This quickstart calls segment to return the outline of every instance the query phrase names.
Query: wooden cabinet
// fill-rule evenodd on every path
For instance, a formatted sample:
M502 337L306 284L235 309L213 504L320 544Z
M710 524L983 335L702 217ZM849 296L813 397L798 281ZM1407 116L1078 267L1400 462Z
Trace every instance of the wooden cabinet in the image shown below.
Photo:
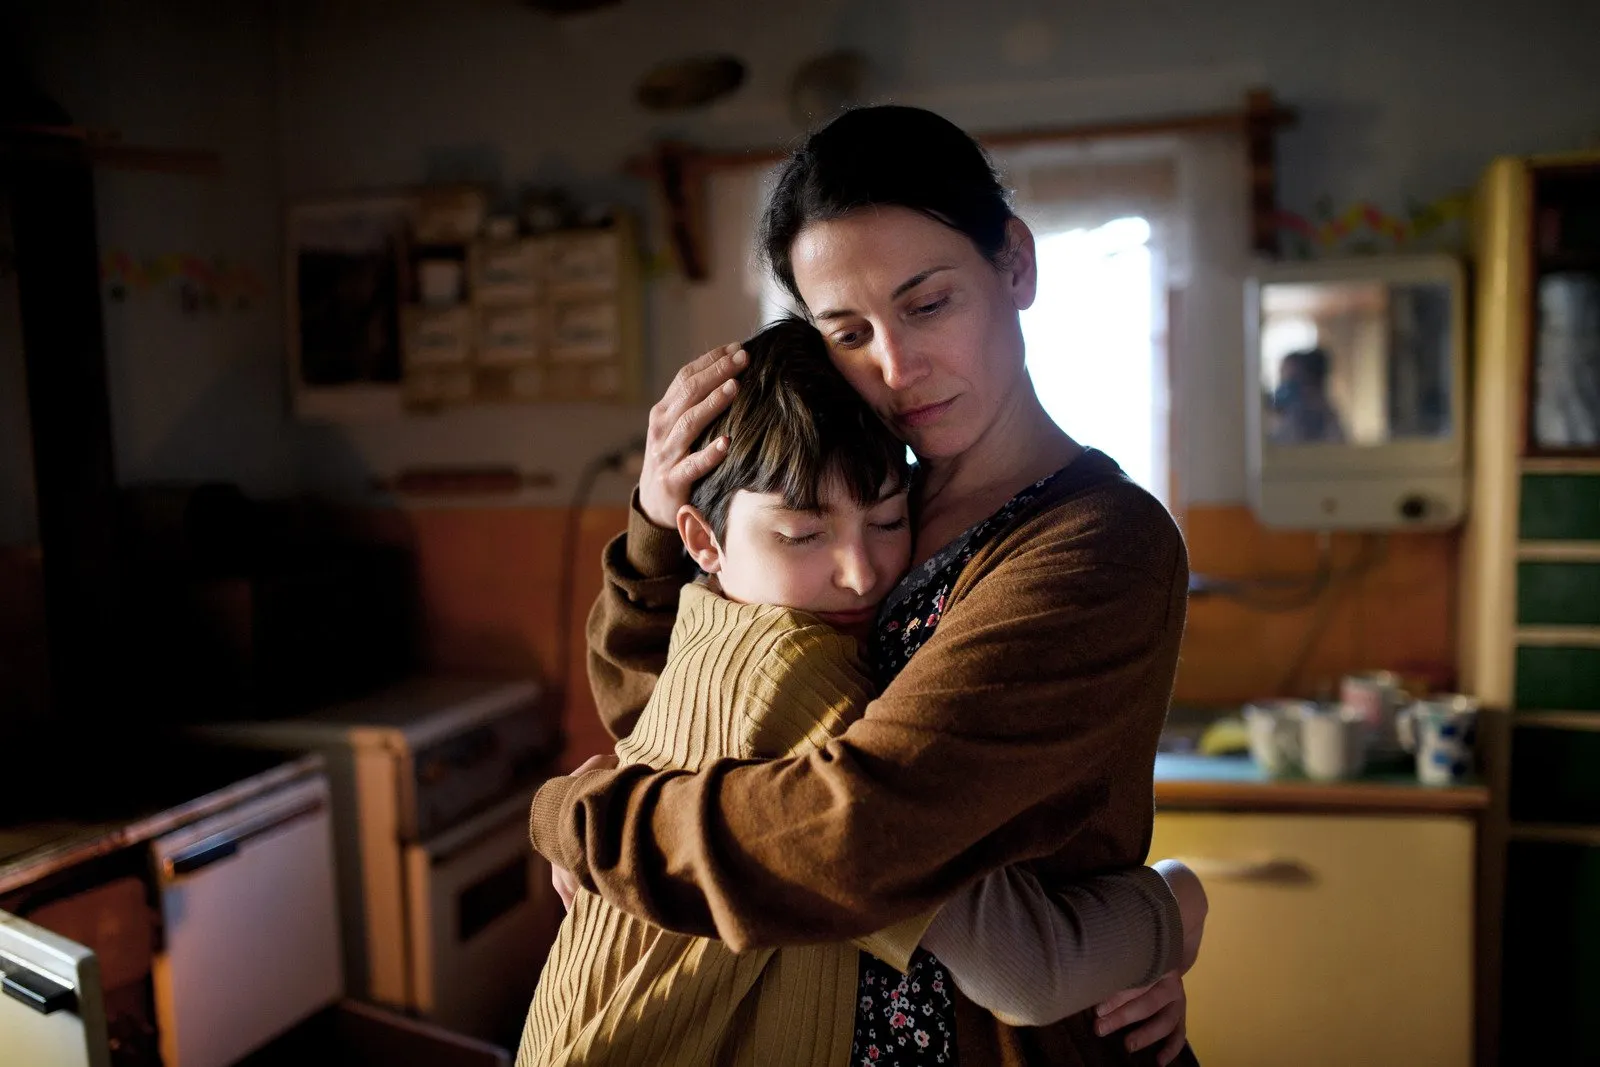
M1201 874L1210 899L1210 915L1199 961L1186 980L1189 999L1189 1032L1196 1054L1207 1067L1350 1067L1468 1066L1472 1061L1474 821L1468 817L1303 815L1163 812L1157 818L1151 856L1181 858Z
M1477 279L1472 507L1462 544L1461 686L1485 703L1486 764L1496 800L1486 824L1481 892L1486 915L1481 966L1485 975L1486 1063L1594 1063L1600 1051L1592 1023L1595 973L1600 969L1600 637L1600 153L1496 160L1480 187L1475 232Z

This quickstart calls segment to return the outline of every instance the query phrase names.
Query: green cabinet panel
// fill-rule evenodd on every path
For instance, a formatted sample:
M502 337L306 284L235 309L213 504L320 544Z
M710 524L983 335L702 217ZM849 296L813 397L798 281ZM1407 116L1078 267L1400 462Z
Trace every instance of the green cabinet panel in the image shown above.
M1518 623L1525 625L1600 625L1600 563L1548 562L1523 562L1518 565L1517 583Z
M1525 823L1555 823L1600 824L1600 731L1520 726L1515 731L1511 748L1510 807L1513 821Z
M1600 1028L1593 1024L1595 1005L1600 1004L1600 860L1600 848L1568 844L1513 841L1508 851L1504 945L1502 1064L1600 1064Z
M1515 700L1517 708L1523 710L1547 710L1600 711L1600 648L1536 646L1524 645L1516 650Z
M1600 540L1600 475L1582 474L1529 474L1522 477L1519 531L1522 540Z

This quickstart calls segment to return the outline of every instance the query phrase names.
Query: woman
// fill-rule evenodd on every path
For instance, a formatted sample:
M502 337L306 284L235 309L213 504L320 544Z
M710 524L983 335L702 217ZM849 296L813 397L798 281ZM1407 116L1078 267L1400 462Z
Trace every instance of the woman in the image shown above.
M719 762L699 772L583 769L538 791L529 824L535 847L578 882L625 910L674 931L720 937L735 949L856 938L926 911L989 870L1022 862L1048 882L1143 863L1151 832L1153 756L1169 700L1186 606L1187 562L1181 538L1165 509L1102 456L1075 443L1042 410L1025 370L1020 315L1036 294L1033 236L1011 212L987 157L960 129L925 111L890 107L851 111L811 137L786 165L765 217L765 246L775 272L827 337L831 358L854 388L917 454L914 568L879 612L875 667L887 687L842 737L806 758ZM691 444L736 390L737 353L725 348L687 366L651 416L648 453L629 533L606 553L609 585L590 622L591 674L601 712L616 735L627 734L660 669L685 567L671 521L693 485L725 453L725 441L695 453ZM951 994L934 957L922 951L906 976L862 955L853 1063L1120 1063L1158 1041L1160 1063L1184 1055L1182 981L1172 975L1099 1018L1086 1012L1045 1028L1010 1028ZM931 1047L897 1045L889 1019L911 1013L928 1021ZM1104 1037L1134 1020L1149 1020L1122 1039Z

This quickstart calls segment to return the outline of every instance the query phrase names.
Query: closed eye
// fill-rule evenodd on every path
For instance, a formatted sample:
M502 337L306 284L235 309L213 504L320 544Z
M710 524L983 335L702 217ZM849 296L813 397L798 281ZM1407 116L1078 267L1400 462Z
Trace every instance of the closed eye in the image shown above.
M872 524L878 529L884 531L896 531L905 528L908 524L908 518L904 515L892 521L885 523L878 523Z
M793 546L798 546L812 542L820 538L820 533L814 532L809 534L793 536L787 535L779 531L774 531L774 535L781 544Z

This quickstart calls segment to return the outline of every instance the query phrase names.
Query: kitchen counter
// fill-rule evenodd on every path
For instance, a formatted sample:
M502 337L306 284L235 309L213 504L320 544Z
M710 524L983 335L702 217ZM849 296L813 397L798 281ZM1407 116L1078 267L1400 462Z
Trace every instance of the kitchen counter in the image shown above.
M319 773L324 768L321 756L220 750L180 740L154 737L110 739L89 745L59 738L33 738L15 747L19 764L8 775L8 798L0 817L0 894L28 885L50 874L149 840L294 781Z
M1155 765L1155 795L1157 811L1210 810L1273 812L1396 814L1457 814L1474 816L1489 805L1488 787L1476 781L1459 786L1441 787L1420 784L1408 766L1376 768L1360 778L1335 782L1317 782L1298 776L1274 778L1264 773L1248 756L1206 756L1187 754L1159 753Z

